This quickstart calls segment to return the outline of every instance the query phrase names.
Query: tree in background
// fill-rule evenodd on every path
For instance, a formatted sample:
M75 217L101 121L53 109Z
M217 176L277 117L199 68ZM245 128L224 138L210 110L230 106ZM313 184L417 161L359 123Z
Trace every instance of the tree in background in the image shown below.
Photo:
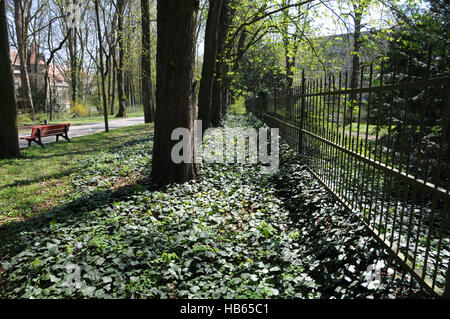
M5 0L0 0L0 92L2 92L2 102L0 105L0 159L16 157L20 155L18 140L18 133L16 119L16 106L14 84L10 58L10 52L6 14L5 7Z
M217 52L218 64L217 62L213 81L211 109L211 124L215 127L219 126L223 115L227 107L229 86L228 87L227 75L229 67L226 60L228 51L227 40L231 23L235 10L231 5L231 0L224 0L222 3L222 7L220 17L218 23ZM229 43L232 47L233 44Z
M14 17L18 51L18 55L20 63L20 72L23 109L34 114L34 109L27 66L28 65L27 56L28 28L31 16L31 9L32 1L26 0L14 0Z
M357 98L356 93L353 92L358 86L360 74L360 59L362 43L362 39L361 32L364 25L362 23L363 17L366 13L371 4L371 0L351 0L350 2L352 9L350 15L353 21L353 41L351 70L350 83L350 89L352 89L352 93L350 94L347 114L348 118L347 120L350 122L352 121Z
M218 49L219 21L222 9L222 0L209 0L209 8L205 33L205 45L203 62L202 75L200 85L198 103L198 119L202 121L202 127L203 131L207 130L210 126L211 122L212 96L213 91L214 75L216 71L216 64Z
M154 109L152 89L152 82L151 75L152 77L151 64L151 44L150 23L149 4L149 0L141 0L142 28L142 56L141 60L142 74L142 94L145 122L150 123L154 121Z
M119 110L115 117L126 117L126 105L127 97L125 93L124 65L125 61L125 48L124 23L124 18L127 0L118 0L116 4L118 21L117 26L118 39L119 47L119 57L117 75L117 85L119 101Z
M105 128L105 132L109 132L107 101L105 85L105 76L103 59L102 38L100 18L99 9L99 0L94 0L95 2L95 8L97 28L99 53L99 61L101 77L101 88L103 107L104 118Z

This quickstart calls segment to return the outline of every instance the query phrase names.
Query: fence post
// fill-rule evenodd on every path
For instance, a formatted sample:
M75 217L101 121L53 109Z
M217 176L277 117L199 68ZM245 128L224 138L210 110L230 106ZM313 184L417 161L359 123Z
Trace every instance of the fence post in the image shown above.
M302 72L301 91L301 105L300 116L299 137L299 154L303 154L303 140L304 136L303 131L305 112L305 86L306 82L305 77L305 72L304 68Z

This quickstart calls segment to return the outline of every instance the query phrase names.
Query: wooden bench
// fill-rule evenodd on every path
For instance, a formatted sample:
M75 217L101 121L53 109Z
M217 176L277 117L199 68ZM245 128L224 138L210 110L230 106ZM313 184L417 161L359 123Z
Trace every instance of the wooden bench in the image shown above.
M43 147L45 147L41 140L42 137L56 136L56 141L58 141L60 136L70 142L68 135L69 128L71 123L61 124L49 125L37 126L32 128L31 136L25 137L20 138L28 141L28 147L30 147L33 141Z

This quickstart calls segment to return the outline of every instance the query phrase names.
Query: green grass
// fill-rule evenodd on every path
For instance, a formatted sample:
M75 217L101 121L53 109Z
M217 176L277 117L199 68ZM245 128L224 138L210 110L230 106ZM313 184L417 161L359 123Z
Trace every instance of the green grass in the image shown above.
M387 125L382 125L378 127L379 131L378 134L380 138L381 137L383 136L388 135L388 133L389 129ZM368 124L368 134L374 136L376 136L377 129L377 125ZM365 123L361 123L359 127L359 131L360 137L365 136L367 128L367 124ZM358 124L357 122L353 122L351 126L351 132L353 133L357 133L358 131ZM350 125L348 123L345 128L345 129L347 133L350 129ZM395 125L391 125L391 130L395 129Z
M76 159L75 173L71 174L71 192L66 201L25 222L13 222L0 226L0 298L195 298L200 299L223 298L337 298L385 298L397 293L399 283L386 277L380 290L370 291L363 286L366 280L363 275L369 265L387 257L374 238L369 238L357 218L349 218L347 211L336 206L334 199L304 168L298 157L282 142L280 146L280 171L274 176L263 174L259 164L200 164L201 178L184 184L159 185L148 179L152 154L153 136L145 126L125 129L111 143L117 146L101 147L101 135L93 136L87 155ZM260 127L256 119L232 116L223 123L227 127ZM54 162L56 175L69 168L70 162Z
M229 107L229 112L232 114L246 114L247 112L245 106L245 98L243 97L241 97L237 99L233 105L232 103Z
M10 221L26 219L49 209L63 201L71 191L71 174L77 171L77 167L74 162L86 158L96 156L121 145L131 139L150 134L154 127L143 124L114 130L109 133L98 133L82 137L73 138L71 144L64 141L48 144L43 148L36 146L21 151L21 157L17 159L0 161L0 224Z

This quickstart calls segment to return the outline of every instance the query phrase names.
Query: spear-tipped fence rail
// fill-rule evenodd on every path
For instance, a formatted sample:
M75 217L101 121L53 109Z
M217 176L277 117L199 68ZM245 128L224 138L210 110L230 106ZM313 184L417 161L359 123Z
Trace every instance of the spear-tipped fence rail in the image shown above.
M449 270L450 240L449 204L450 200L450 107L449 103L450 76L418 80L408 76L397 74L395 69L389 73L382 64L380 71L375 72L372 65L360 68L358 87L348 88L349 74L331 74L319 79L307 79L303 71L301 85L287 90L273 90L273 94L251 98L246 101L246 108L269 126L279 128L281 137L302 156L310 172L350 211L359 216L367 228L400 264L419 284L421 288L436 296L450 298L450 274Z

